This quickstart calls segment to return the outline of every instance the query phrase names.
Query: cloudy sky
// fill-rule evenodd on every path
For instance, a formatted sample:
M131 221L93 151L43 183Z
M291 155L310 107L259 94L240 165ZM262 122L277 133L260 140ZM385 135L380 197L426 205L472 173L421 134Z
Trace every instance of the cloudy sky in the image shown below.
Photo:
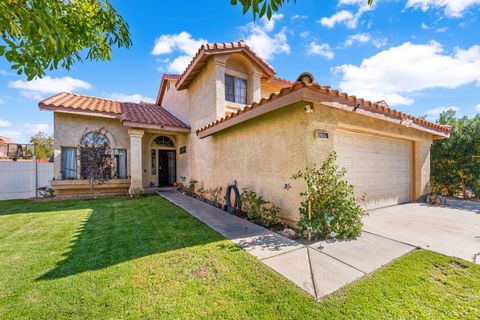
M376 0L373 7L366 6L367 0L298 0L287 5L269 21L261 20L254 23L250 15L242 16L240 7L232 7L229 0L199 1L125 1L113 0L113 4L129 23L133 40L133 48L115 50L111 62L76 64L69 72L61 71L50 72L46 77L29 82L11 72L7 63L0 58L0 134L19 142L27 142L31 135L39 131L53 132L53 113L38 111L38 101L61 91L67 91L127 101L149 101L155 98L161 76L164 72L180 74L202 43L244 40L276 69L279 77L294 80L299 73L309 70L318 82L373 101L384 100L395 108L414 115L426 115L433 121L443 109L454 108L459 114L472 116L480 111L480 24L478 18L480 11L480 0Z

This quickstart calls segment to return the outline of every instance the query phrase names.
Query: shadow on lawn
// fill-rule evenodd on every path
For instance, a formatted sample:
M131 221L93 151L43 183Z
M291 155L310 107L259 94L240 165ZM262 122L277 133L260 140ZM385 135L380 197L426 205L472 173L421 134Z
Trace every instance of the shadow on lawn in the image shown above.
M41 276L36 280L45 280L62 278L87 271L97 270L123 262L158 253L220 241L222 237L194 219L182 210L157 197L150 197L142 199L131 199L86 202L92 211L89 217L83 223L72 241L70 251L64 254L65 258L58 263L54 269Z

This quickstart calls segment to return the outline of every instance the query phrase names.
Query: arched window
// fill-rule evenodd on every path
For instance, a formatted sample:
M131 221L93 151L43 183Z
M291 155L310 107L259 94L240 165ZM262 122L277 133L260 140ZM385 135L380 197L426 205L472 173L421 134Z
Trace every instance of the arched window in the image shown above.
M112 177L112 152L109 140L105 134L105 130L100 129L100 130L88 132L82 138L80 144L80 175L81 179L93 179L97 180L108 179Z
M153 142L152 143L152 147L160 147L175 148L175 145L173 141L169 137L165 136L160 136L156 138L155 138Z
M97 131L93 131L86 133L82 138L81 143L82 145L87 146L92 145L90 146L98 145L96 146L101 145L110 146L110 142L106 135L104 133Z

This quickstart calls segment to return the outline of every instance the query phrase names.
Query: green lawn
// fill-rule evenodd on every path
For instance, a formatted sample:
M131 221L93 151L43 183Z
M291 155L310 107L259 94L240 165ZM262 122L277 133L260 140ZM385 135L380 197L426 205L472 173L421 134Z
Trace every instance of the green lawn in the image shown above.
M117 319L121 318L206 319L224 318L231 319L259 318L282 319L322 319L425 318L429 319L450 318L478 318L480 311L480 266L425 251L417 251L395 262L372 275L317 303L292 284L180 209L156 196L139 199L113 199L89 201L53 201L49 202L9 201L0 202L0 319Z

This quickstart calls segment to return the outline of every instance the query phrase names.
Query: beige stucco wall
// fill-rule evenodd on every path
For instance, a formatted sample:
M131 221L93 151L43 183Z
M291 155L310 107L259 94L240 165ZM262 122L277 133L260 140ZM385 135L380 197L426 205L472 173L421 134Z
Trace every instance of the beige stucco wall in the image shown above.
M54 169L54 175L55 179L60 179L61 163L61 147L78 147L82 137L87 132L96 130L104 127L108 133L107 135L110 141L112 148L119 149L127 149L127 171L130 176L130 145L127 128L121 125L120 121L116 119L107 118L55 112L54 115L54 154L55 158Z

